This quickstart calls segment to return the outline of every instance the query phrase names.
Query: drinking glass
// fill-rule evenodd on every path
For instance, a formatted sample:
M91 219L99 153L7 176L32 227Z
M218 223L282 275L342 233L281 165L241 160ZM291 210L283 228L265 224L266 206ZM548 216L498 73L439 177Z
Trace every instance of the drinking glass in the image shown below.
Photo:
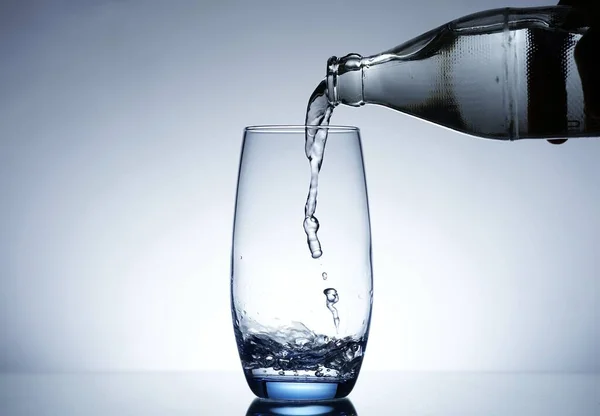
M231 280L231 304L234 332L244 373L250 389L257 397L281 400L325 400L347 396L354 387L362 364L369 331L372 302L371 238L367 192L359 130L354 127L334 126L318 127L327 131L327 139L323 161L318 180L317 206L315 214L320 224L317 235L321 243L322 255L316 259L311 255L304 227L305 208L311 177L310 165L305 152L305 126L256 126L245 128L238 177L233 236Z

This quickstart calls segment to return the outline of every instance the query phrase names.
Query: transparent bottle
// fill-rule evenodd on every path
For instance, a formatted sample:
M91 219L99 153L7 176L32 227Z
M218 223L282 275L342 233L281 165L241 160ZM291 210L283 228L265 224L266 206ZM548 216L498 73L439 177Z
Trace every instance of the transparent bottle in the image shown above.
M600 91L585 91L575 59L575 48L589 26L589 18L583 11L563 6L539 8L508 8L491 10L470 15L453 21L383 53L368 57L350 54L342 58L332 57L327 64L326 93L330 106L341 104L356 106L367 104L381 105L466 134L490 139L509 140L536 138L555 139L581 137L600 137L600 123L585 108L592 94L600 94Z

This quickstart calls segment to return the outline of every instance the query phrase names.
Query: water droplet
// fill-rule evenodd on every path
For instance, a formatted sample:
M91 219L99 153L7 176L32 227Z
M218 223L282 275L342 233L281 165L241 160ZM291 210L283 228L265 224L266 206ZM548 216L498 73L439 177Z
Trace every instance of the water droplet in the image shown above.
M304 225L304 229L307 236L307 241L313 258L319 258L322 254L321 246L317 236L317 232L319 229L319 223L316 217L310 215L305 218Z
M243 259L243 256L240 256L240 260Z
M326 305L332 314L334 322L336 328L336 332L339 331L339 314L336 307L334 306L339 300L339 296L336 289L332 288L328 288L323 291L326 297Z
M322 275L323 280L327 280L328 276L326 272L323 272Z
M327 302L334 304L338 302L339 298L338 294L336 289L332 288L328 288L323 291L327 298Z
M285 372L282 370L281 372L280 370L278 374L283 376L284 374L285 376Z

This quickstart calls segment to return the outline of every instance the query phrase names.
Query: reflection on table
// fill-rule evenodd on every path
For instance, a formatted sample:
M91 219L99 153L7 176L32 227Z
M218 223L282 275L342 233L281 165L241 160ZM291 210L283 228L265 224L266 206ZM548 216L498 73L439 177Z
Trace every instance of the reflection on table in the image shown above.
M246 416L280 416L284 415L303 416L358 416L358 415L352 403L349 399L342 399L326 401L307 402L295 403L276 401L261 399L255 399L249 406Z
M0 416L84 415L89 416L111 415L144 416L207 416L282 415L391 416L449 416L458 415L483 416L600 416L600 374L503 373L361 372L356 385L348 400L333 402L315 402L292 405L256 400L248 386L241 371L235 372L93 373L48 374L0 374Z

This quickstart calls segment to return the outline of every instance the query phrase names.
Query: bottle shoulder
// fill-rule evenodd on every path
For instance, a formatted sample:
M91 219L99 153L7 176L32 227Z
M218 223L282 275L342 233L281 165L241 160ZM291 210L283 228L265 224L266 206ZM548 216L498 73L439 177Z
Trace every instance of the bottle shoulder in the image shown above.
M565 6L548 6L546 7L510 8L495 9L472 14L455 20L447 24L448 29L458 34L482 34L508 30L516 30L530 28L538 28L584 34L587 30L590 23L587 14L581 9Z
M475 13L456 19L420 35L402 44L376 55L364 58L363 62L366 66L384 62L395 59L419 59L426 57L428 53L435 53L437 44L445 43L448 38L483 35L527 29L539 29L576 34L584 34L589 28L589 17L583 10L565 6L550 6L548 7L513 8L494 9Z

